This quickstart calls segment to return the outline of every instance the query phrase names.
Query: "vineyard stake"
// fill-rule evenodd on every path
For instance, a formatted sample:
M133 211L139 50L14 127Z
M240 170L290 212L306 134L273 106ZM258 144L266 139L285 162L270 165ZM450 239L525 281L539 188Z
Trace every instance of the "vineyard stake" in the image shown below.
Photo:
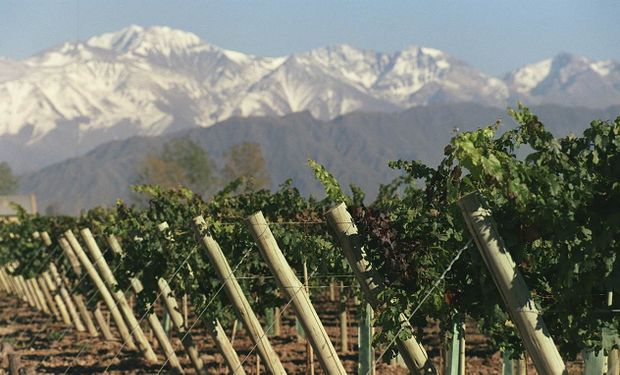
M184 371L172 346L164 329L151 306L147 305L149 312L147 316L147 320L152 330L168 361L168 365L172 368L173 372L179 374L184 374ZM142 283L136 278L132 278L131 282L132 287L137 296L144 289Z
M52 294L60 315L64 324L71 325L72 323L71 319L66 306L57 288L56 283L52 279L49 271L45 271L42 276L51 294Z
M374 354L372 346L372 318L373 311L370 304L367 303L362 306L361 318L359 325L358 337L359 343L359 354L358 352L360 374L367 374L371 375L374 374Z
M15 292L9 279L4 266L0 267L0 279L2 280L3 288L4 288L6 292L10 293L15 294Z
M196 364L200 364L200 370L196 368L199 373L207 371L198 356L197 349L193 343L192 337L185 322L184 322L177 302L166 280L160 278L158 283L160 290L164 297L165 306L176 329L180 336L186 338L181 341L185 344L186 340L188 345L186 348L190 348L196 358ZM227 366L234 375L246 375L236 352L232 346L218 320L213 321L205 320L204 322L207 328L207 331L214 341L218 349L223 356ZM161 232L165 230L170 226L165 222L158 224L158 228Z
M612 349L609 351L608 362L608 368L607 375L616 375L620 374L620 350L616 349Z
M583 353L584 361L584 375L602 375L606 372L604 370L605 358L603 350L596 351L592 350L588 350Z
M5 270L4 268L3 272L5 273L7 279L13 290L15 295L23 301L25 301L25 297L21 292L20 286L18 284L15 276L10 275L10 265L7 265Z
M48 270L41 273L41 278L48 292L53 299L54 303L51 303L52 306L56 305L57 309L58 317L62 319L63 323L67 325L71 325L72 324L70 316L63 300L59 293L58 288L56 284L50 275L49 269L53 264L48 265ZM53 244L49 235L45 230L39 234L39 239L43 242L44 246L49 247Z
M95 325L91 316L91 312L87 308L84 299L83 295L77 293L74 298L76 305L82 317L84 317L84 322L86 326L87 330L92 337L98 337L99 335Z
M172 322L178 333L184 348L189 357L192 364L198 374L206 375L207 371L195 345L191 334L187 330L184 324L182 315L177 302L167 282L162 277L158 281L159 290L164 301L164 305L170 316Z
M450 342L449 345L449 353L446 359L446 375L459 375L460 344L459 335L459 329L457 323L453 323Z
M181 374L185 373L170 342L169 338L164 329L153 308L149 304L146 308L150 311L147 316L147 320L152 330L168 361L168 364L172 369L174 373ZM108 244L113 252L119 256L124 256L124 252L115 236L111 235L106 238ZM140 280L134 277L130 281L133 290L136 296L137 295L144 290L143 286Z
M18 275L17 278L18 281L21 285L24 295L25 295L28 302L31 307L39 309L36 299L33 294L27 281L22 275Z
M4 273L4 266L0 267L0 284L4 290L5 292L10 293L11 291L11 290L8 283L5 278Z
M509 357L513 354L511 350L507 350L502 353L502 375L513 375L514 371L514 363L515 361L511 358Z
M51 294L42 275L41 275L36 278L36 282L38 283L41 290L42 291L49 309L54 317L58 320L60 320L60 316L59 311Z
M52 277L52 279L58 287L60 291L60 295L64 302L71 317L73 324L78 332L82 332L86 330L86 329L82 322L80 317L77 312L75 304L72 298L69 294L65 284L63 280L59 274L56 267L54 263L50 263L50 270Z
M243 323L264 364L267 371L273 375L286 374L286 372L273 348L258 319L247 299L219 245L211 235L207 234L200 234L207 228L203 216L199 216L194 219L196 233L199 239L207 253L208 257L215 269L218 277L223 285L229 300L232 304L239 318Z
M112 292L112 296L125 319L131 334L137 343L143 355L148 362L156 362L157 358L141 327L128 303L122 290L118 290L118 283L104 257L89 228L85 228L80 231L81 235L91 256L94 260L98 270L105 283Z
M94 337L98 336L95 326L90 313L85 304L83 295L80 293L74 293L72 296L73 301L77 309L88 332ZM68 258L73 257L77 262L77 257L69 242L63 237L61 237L58 242L64 253ZM81 277L82 271L78 260L78 263L70 262L73 270L77 277ZM69 285L69 282L66 277L64 279L66 284Z
M11 352L8 354L9 364L9 374L12 375L20 375L21 363L21 361L20 354L15 352Z
M306 354L307 360L306 367L307 365L306 372L309 375L315 375L314 358L314 352L312 347L309 343L309 341L306 337ZM303 265L304 285L305 291L310 299L309 286L308 275L307 264L306 260L304 260Z
M348 315L347 300L346 296L344 292L344 283L340 281L340 296L339 309L340 309L339 316L340 336L340 340L341 352L346 355L349 351L349 344L348 319Z
M328 221L330 225L336 233L338 240L342 247L344 254L356 277L364 294L371 305L375 310L379 306L378 293L384 286L380 283L380 279L370 263L364 257L364 250L361 244L357 229L350 214L347 210L345 203L341 204L331 209L327 214ZM416 339L414 335L406 340L396 339L396 345L398 350L410 371L415 374L436 374L437 372L432 362L429 358L423 346ZM413 335L414 330L410 325L405 315L401 314L400 319L402 325L409 328Z
M459 335L459 375L466 375L466 341L465 337L466 329L466 324L464 321L465 319L463 318L463 322L460 326Z
M274 323L273 330L273 335L277 337L281 336L281 325L282 327L281 318L281 311L280 307L275 307L273 310L274 320L273 325Z
M478 193L472 193L460 199L457 203L461 210L468 228L499 290L508 312L515 323L538 372L544 374L552 375L567 374L565 365L550 335L542 318L539 314L522 275L516 266L497 229L490 211L484 207Z
M96 321L100 328L105 340L109 341L113 341L114 337L111 332L110 329L109 325L107 324L106 320L101 311L99 304L98 305L94 311L94 316Z
M71 230L66 230L65 236L69 242L81 264L82 264L93 283L106 304L117 327L125 345L130 350L136 350L136 346L126 324L118 307L115 303L113 297L93 265L74 235Z
M29 279L31 286L32 284L32 289L38 301L42 311L46 314L49 315L51 314L51 310L47 304L47 302L44 295L38 282L37 277L32 277L34 278Z
M521 355L521 357L516 360L515 371L515 375L527 375L527 356L525 353Z
M35 303L37 309L45 313L48 313L49 311L43 300L42 292L41 294L40 294L35 285L35 283L34 278L28 278L30 279L25 279L26 285L30 292L32 296Z
M21 275L14 275L12 274L15 269L16 262L13 262L7 265L7 270L9 277L12 281L17 292L16 294L22 301L26 301L32 308L34 305L26 291L23 284L23 278L18 277Z
M345 370L314 308L311 303L303 285L296 276L282 253L261 211L246 218L246 223L258 247L263 258L273 273L280 288L292 302L294 310L304 329L306 336L316 353L324 372L329 375L346 374Z

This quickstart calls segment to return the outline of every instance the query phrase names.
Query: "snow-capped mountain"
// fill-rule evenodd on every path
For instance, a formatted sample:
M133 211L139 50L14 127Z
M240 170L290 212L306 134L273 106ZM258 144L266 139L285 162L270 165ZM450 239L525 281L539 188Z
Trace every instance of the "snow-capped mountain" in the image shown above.
M530 64L508 74L505 78L514 98L518 98L532 104L547 103L593 107L603 107L620 104L620 63L612 60L596 61L580 56L563 53L553 58Z
M354 111L394 111L414 106L452 102L474 102L485 105L504 106L510 98L521 97L537 102L562 102L564 94L573 99L599 90L605 101L594 99L578 103L596 106L619 103L618 64L614 62L591 62L570 57L567 61L535 64L516 71L503 80L487 75L439 50L415 46L393 53L383 53L339 45L281 57L258 57L213 46L191 33L166 27L148 27L131 26L122 30L93 37L83 42L66 43L21 61L0 59L0 160L8 161L17 171L25 171L81 154L106 141L137 135L154 135L189 127L204 127L234 116L284 115L292 112L309 111L316 119L327 120ZM574 76L580 79L578 84L571 84Z

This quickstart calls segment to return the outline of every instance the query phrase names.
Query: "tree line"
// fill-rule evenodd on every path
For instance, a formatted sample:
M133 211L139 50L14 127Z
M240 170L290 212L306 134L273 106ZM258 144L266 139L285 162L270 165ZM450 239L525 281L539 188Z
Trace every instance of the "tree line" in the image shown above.
M214 193L232 181L239 180L245 190L253 191L270 187L270 177L260 144L250 142L246 142L234 145L223 154L223 165L219 167L208 151L189 138L177 138L169 141L165 144L161 152L147 154L138 166L136 174L136 184L143 185L156 185L166 188L185 186L197 193L208 196Z

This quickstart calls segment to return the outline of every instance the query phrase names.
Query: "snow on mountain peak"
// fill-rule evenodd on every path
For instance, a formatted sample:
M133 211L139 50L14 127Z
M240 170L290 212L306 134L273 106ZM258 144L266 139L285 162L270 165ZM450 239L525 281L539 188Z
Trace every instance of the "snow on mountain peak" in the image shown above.
M515 85L515 89L519 92L527 92L535 87L546 78L551 70L553 59L549 58L536 63L526 65L514 72L512 78Z
M0 60L0 154L0 159L7 156L5 144L14 145L18 136L26 145L65 144L69 132L90 147L112 139L138 134L151 135L192 126L208 126L233 116L282 115L297 111L309 111L315 117L326 120L355 110L388 111L433 103L466 102L503 106L517 94L539 102L550 99L563 104L567 97L581 105L588 98L588 105L597 106L599 102L620 104L620 65L613 61L592 61L573 55L563 54L519 69L502 80L489 76L437 49L413 45L400 51L387 53L357 48L347 44L339 44L281 57L260 57L220 48L203 42L196 34L163 26L144 27L132 25L121 30L92 37L84 42L63 43L22 61Z
M616 65L614 61L610 60L602 60L600 61L596 61L592 62L589 64L590 68L600 75L602 77L609 75Z
M139 55L147 55L154 51L169 57L173 51L179 53L203 44L200 38L193 33L171 28L166 26L153 26L148 28L144 28L140 26L132 25L117 32L106 33L99 36L91 37L86 43L88 46L115 51L119 53L131 53Z

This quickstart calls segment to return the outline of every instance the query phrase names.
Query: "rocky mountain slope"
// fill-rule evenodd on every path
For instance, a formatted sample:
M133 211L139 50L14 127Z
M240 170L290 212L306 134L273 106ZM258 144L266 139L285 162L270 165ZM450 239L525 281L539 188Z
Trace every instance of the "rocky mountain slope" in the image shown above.
M517 98L536 104L549 103L602 107L620 103L620 70L617 61L591 61L581 57L566 55L523 67L501 79L486 74L450 55L432 48L412 46L401 51L386 53L357 49L347 45L338 45L280 57L257 57L213 46L191 33L166 27L148 27L131 26L122 30L93 37L85 41L60 45L21 61L0 59L0 160L7 161L17 172L29 171L72 157L80 156L107 141L125 139L134 135L156 135L188 128L206 127L234 116L278 116L307 110L317 120L330 120L353 111L393 112L416 106L462 102L501 107Z
M307 157L315 159L331 170L345 187L352 182L362 187L372 199L376 194L379 184L387 182L397 174L386 166L387 160L414 159L436 164L442 156L443 147L450 139L455 129L462 131L494 123L498 119L504 119L507 127L512 124L504 110L492 107L460 103L448 105L430 105L393 113L353 113L328 121L316 120L308 111L279 117L232 118L210 127L189 129L154 137L138 136L101 145L85 155L53 165L21 178L21 191L36 193L42 210L49 206L63 213L77 214L81 209L103 204L113 204L117 198L130 199L129 185L135 183L137 171L147 154L158 152L169 139L176 137L189 137L204 147L221 167L223 154L233 145L243 142L257 142L262 146L273 188L288 178L305 194L321 194L322 190L306 164ZM532 109L557 136L582 131L594 118L610 119L620 115L620 106L600 110L543 105Z

